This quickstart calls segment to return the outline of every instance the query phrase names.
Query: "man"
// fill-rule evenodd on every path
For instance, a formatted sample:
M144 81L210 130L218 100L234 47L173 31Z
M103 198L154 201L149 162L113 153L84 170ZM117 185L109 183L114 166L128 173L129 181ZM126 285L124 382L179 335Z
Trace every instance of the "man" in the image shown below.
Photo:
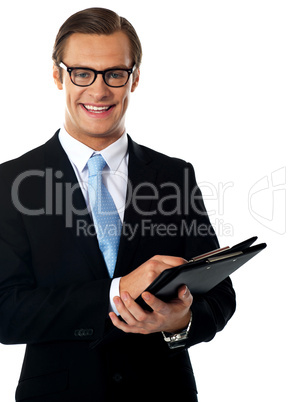
M136 33L128 21L107 9L93 8L74 14L61 27L56 39L53 55L54 64L53 75L57 88L65 92L66 101L64 126L44 145L0 167L1 192L0 209L0 341L6 344L27 343L27 348L16 396L16 401L55 402L99 402L124 400L135 401L197 401L197 391L187 349L197 343L211 340L226 324L235 311L235 296L229 277L203 297L192 296L187 286L181 286L176 299L166 303L144 290L164 269L179 265L192 256L217 248L218 243L211 226L190 164L161 154L137 144L125 132L125 116L131 94L139 84L141 56L141 45ZM140 294L148 306L143 310L135 300ZM171 334L180 334L180 340L175 341Z

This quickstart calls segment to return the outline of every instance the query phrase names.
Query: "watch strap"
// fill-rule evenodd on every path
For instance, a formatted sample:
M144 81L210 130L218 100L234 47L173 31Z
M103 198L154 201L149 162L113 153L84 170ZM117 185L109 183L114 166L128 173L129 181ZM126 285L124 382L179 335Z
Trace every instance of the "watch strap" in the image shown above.
M185 347L186 345L186 341L188 338L188 336L192 322L192 313L191 311L191 316L187 328L178 333L174 334L165 332L162 332L162 333L165 343L166 341L170 349L175 349L181 347Z

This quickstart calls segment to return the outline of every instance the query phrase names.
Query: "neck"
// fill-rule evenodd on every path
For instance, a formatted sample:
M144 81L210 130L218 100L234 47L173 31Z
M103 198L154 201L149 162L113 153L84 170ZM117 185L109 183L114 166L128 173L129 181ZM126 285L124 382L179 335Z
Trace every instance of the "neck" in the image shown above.
M124 133L126 129L120 130L122 131L118 133L113 135L111 134L82 134L76 133L71 130L70 131L65 123L65 128L69 135L70 135L77 140L92 149L96 151L101 151L109 146L113 143L117 141Z

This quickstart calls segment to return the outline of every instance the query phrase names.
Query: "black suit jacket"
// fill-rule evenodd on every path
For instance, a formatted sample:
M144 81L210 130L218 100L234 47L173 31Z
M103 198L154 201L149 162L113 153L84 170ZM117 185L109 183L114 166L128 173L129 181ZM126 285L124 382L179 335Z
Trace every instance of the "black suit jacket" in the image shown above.
M60 144L57 133L47 143L15 160L2 164L0 171L0 341L5 344L28 344L16 396L16 401L55 402L94 402L117 401L119 397L133 401L147 400L194 401L196 397L196 386L187 350L192 345L212 339L226 324L235 311L235 295L229 278L203 297L195 297L192 307L193 322L186 348L170 351L161 334L143 335L126 334L112 327L108 314L110 279L93 230L93 226L74 172L68 158ZM114 277L124 276L156 254L173 255L188 258L218 247L218 242L210 225L191 165L175 158L171 158L139 145L129 139L129 183L123 230Z

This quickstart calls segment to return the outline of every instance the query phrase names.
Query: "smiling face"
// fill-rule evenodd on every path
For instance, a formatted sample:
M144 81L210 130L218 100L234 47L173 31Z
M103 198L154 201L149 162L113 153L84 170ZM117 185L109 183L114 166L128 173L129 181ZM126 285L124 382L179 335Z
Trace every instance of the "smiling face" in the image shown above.
M80 87L73 84L68 73L63 70L63 83L59 79L59 69L54 66L53 76L57 87L64 90L66 98L65 127L68 133L78 140L96 150L101 150L117 140L123 134L125 127L125 115L129 103L130 93L134 91L138 84L139 78L139 71L135 70L125 87L115 88L107 86L100 74L92 85L88 87ZM72 34L68 39L64 50L63 63L70 67L85 67L100 71L112 68L132 68L134 61L131 57L128 37L123 32L118 32L108 35Z

